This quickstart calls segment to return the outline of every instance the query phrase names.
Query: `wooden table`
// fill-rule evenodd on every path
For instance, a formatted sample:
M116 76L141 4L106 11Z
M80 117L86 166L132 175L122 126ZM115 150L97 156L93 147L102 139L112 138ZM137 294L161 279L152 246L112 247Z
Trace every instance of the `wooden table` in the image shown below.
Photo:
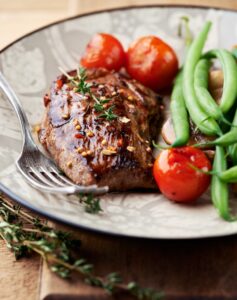
M89 233L78 230L76 234L81 237L85 254L96 266L96 271L102 275L115 270L121 272L125 279L138 281L143 285L162 289L167 295L167 299L237 299L237 236L212 239L177 241L152 241L137 239L116 238ZM5 247L0 241L0 300L9 300L68 299L109 299L105 294L96 289L86 286L78 279L68 283L50 274L37 257L15 261L13 256ZM70 15L100 8L149 3L167 3L204 4L208 1L175 0L171 1L120 0L119 4L114 0L70 0L54 1L42 0L38 2L32 0L10 1L0 0L0 48L15 38L39 26ZM237 9L237 0L209 0L207 4L217 6Z

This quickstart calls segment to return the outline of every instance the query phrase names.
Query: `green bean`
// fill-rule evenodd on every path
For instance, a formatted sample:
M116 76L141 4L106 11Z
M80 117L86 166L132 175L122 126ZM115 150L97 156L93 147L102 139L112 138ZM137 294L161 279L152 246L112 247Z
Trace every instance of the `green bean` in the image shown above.
M176 77L174 85L171 96L171 102L170 107L172 118L173 125L176 137L175 141L172 145L172 147L177 147L185 145L188 142L189 138L189 121L182 90L182 77L183 79L182 71L180 71L178 75Z
M177 147L185 145L188 143L190 134L189 123L189 119L187 111L185 104L182 87L183 73L182 69L181 69L175 79L175 81L171 96L171 102L170 107L172 118L173 125L175 133L176 139L171 146L173 147ZM187 53L190 46L192 42L192 37L189 25L189 18L185 17L181 17L181 22L179 28L180 37L182 34L182 22L185 27L185 45L186 45L185 49L185 53Z
M218 138L212 141L198 144L192 145L196 147L205 146L219 146L226 147L234 144L237 143L237 130L235 127L235 130L232 130L224 134Z
M237 166L234 166L232 167L227 170L223 171L220 173L218 173L218 175L219 179L220 179L224 182L229 183L233 183L237 182Z
M191 118L196 125L200 130L202 132L207 135L221 135L221 131L217 123L214 119L207 115L205 111L200 107L195 91L194 86L194 74L195 68L201 56L204 45L209 31L211 26L211 22L206 22L202 30L192 43L187 54L187 57L184 65L183 76L183 90L185 102L188 111Z
M231 158L233 163L236 165L237 163L237 144L234 144L228 147L228 152ZM237 110L236 110L232 123L232 125L237 126ZM237 131L236 127L232 127L230 131L235 132L236 136L237 135Z
M219 106L213 98L208 90L208 85L209 69L211 65L211 64L210 60L205 59L201 59L197 64L194 75L194 86L198 101L203 110L208 112L210 116L214 118L216 120L220 120L224 123L231 125L229 121L225 119L225 118Z
M233 105L236 99L237 95L237 86L236 82L237 76L237 65L232 53L224 49L216 49L208 52L203 56L206 58L217 58L219 59L222 66L224 77L223 91L220 103L220 107L223 113L227 113Z
M236 45L231 51L231 53L236 61L237 58L237 50Z
M228 146L228 151L232 161L234 165L237 165L237 144L233 144L232 146L231 144L229 148Z
M218 211L219 215L224 219L228 221L232 221L232 219L229 212L229 207L228 203L229 195L228 187L227 183L223 182L217 175L213 175L212 177L211 184L211 195L212 201L214 205ZM213 171L218 173L223 172L226 170L227 166L224 149L221 147L217 146L216 149L215 156L213 164Z

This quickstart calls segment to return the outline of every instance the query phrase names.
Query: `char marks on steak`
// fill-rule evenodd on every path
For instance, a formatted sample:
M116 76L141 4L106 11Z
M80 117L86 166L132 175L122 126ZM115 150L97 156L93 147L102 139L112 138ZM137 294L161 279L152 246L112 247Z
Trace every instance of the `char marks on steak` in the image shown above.
M87 70L87 82L91 84L91 93L101 99L111 99L105 106L105 110L113 105L113 113L117 115L117 119L107 120L99 115L104 112L97 112L94 107L95 101L90 95L85 96L75 90L73 86L63 74L57 80L53 82L49 94L44 97L46 111L39 136L41 142L59 167L74 182L81 185L99 184L99 186L108 185L111 191L122 191L137 188L156 188L152 175L152 168L153 160L151 148L151 142L157 133L158 123L160 116L160 104L157 95L149 89L120 73L112 72L102 69ZM73 71L69 74L74 77L77 73Z

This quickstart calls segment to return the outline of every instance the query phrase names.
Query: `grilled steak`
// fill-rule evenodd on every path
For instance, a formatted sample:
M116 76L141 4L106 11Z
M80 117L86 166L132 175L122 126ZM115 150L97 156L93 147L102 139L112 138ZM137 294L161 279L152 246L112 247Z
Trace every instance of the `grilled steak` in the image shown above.
M59 167L74 182L81 185L97 184L101 186L108 185L112 191L122 191L137 188L155 188L156 186L152 177L152 168L153 160L151 148L151 142L157 132L157 126L160 115L159 99L156 94L149 89L122 74L108 71L103 69L87 70L86 82L91 85L90 90L91 94L87 93L85 95L77 91L74 84L63 75L53 82L49 93L44 98L46 111L39 136L41 142ZM103 104L96 107L95 97ZM70 76L76 76L76 71L71 71Z

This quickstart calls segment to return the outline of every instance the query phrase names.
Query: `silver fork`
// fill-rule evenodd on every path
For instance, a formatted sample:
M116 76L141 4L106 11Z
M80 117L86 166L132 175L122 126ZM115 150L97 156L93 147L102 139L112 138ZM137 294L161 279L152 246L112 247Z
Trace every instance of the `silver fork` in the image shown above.
M79 193L86 193L101 194L107 192L108 188L107 186L99 187L97 185L81 186L75 184L67 178L63 176L56 166L53 161L49 159L43 154L41 152L35 143L32 137L28 120L19 100L17 96L1 72L0 73L0 86L12 105L20 121L23 140L23 145L21 154L16 163L19 170L24 177L31 185L37 189L53 193L62 193L66 194Z

